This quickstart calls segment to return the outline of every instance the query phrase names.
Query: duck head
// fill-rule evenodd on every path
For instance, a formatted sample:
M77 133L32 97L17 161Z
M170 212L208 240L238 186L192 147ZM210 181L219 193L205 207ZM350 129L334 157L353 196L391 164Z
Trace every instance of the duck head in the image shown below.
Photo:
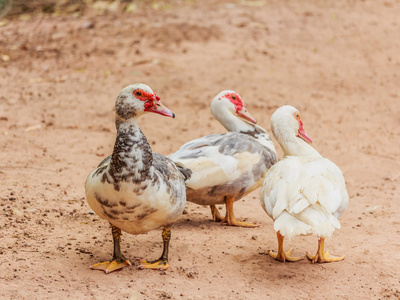
M247 110L246 106L243 100L237 92L230 90L224 90L215 96L211 103L211 111L214 118L218 120L222 125L230 131L237 131L237 132L249 130L255 125L257 121L255 119Z
M135 119L148 112L155 113L166 116L174 118L175 116L173 112L167 108L161 103L160 98L154 93L150 87L144 84L140 83L136 83L123 88L118 97L115 105L116 119L123 122L131 119Z
M311 139L305 132L299 111L294 107L289 105L285 105L277 109L274 113L271 118L271 128L276 139L281 143L280 141L291 140L295 138L299 138L310 144L313 143Z

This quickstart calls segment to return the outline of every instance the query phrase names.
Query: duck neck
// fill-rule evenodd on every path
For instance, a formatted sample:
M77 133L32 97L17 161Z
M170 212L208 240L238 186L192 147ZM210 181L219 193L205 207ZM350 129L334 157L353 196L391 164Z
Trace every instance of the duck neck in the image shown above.
M254 131L256 125L248 123L240 119L231 113L229 112L222 112L218 114L213 114L214 116L228 131L233 132L239 132L243 133L247 132Z
M214 117L230 132L236 132L244 134L251 136L255 139L261 144L265 147L274 151L275 153L275 149L273 143L266 130L256 124L248 123L242 120L231 113L225 111L221 111L217 114L216 112L212 111Z
M309 144L300 138L295 136L294 137L294 138L287 140L283 143L280 142L282 141L277 141L279 142L281 146L285 156L295 156L316 157L322 157L317 150L316 150Z
M139 127L136 119L132 118L128 120L119 121L117 125L117 136L114 147L110 163L110 175L117 181L126 181L131 178L134 181L143 181L149 174L150 168L152 165L152 150L147 139Z

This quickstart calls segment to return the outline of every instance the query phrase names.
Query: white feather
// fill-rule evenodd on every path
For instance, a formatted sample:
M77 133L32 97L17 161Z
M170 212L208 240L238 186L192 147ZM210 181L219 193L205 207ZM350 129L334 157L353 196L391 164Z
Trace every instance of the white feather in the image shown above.
M298 235L315 235L325 237L329 237L335 229L341 228L338 219L348 205L348 196L343 175L339 168L329 160L321 157L317 151L294 135L282 137L276 134L289 133L289 129L276 128L286 126L282 119L272 116L271 123L275 136L287 153L287 155L267 172L261 191L261 204L265 211L274 221L274 229L289 238ZM296 150L296 142L302 150ZM290 156L290 151L296 152L294 156ZM291 121L292 116L290 113L289 124ZM289 148L285 143L291 144Z

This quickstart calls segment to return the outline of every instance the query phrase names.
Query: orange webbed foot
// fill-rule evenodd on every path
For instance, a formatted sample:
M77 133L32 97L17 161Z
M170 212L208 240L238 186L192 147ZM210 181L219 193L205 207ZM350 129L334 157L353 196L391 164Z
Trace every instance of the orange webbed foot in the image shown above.
M169 264L167 260L163 259L159 259L154 261L148 261L141 259L139 260L140 264L138 268L142 270L145 269L163 270L167 270L169 268Z
M340 261L344 259L344 256L339 257L335 256L331 256L328 251L324 252L324 246L325 238L321 237L320 237L318 241L318 248L317 252L314 256L307 253L307 258L313 263L322 263L335 262Z
M336 256L331 256L329 253L329 251L322 253L317 252L317 254L313 255L307 252L307 258L313 263L324 263L335 262L339 261L344 260L345 257L343 256L340 257Z
M270 256L276 260L283 262L287 261L292 262L298 261L303 259L303 257L299 256L291 256L293 249L291 249L286 252L278 252L276 253L272 251L269 251L268 254Z
M92 269L97 270L101 270L108 274L112 272L123 268L132 265L130 261L128 260L123 261L119 262L116 260L112 260L114 261L107 261L100 263L95 264L90 267Z

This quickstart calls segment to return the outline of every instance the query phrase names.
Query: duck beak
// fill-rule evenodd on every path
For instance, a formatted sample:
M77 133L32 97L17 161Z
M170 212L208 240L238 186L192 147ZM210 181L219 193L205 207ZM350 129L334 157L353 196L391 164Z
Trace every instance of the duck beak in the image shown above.
M298 137L302 139L306 142L310 144L312 144L312 141L310 137L306 134L304 130L302 121L300 120L299 122Z
M237 116L245 121L247 121L251 123L256 124L257 122L251 114L247 111L246 107L242 106L244 107L240 110L236 112Z
M150 101L146 102L144 110L150 112L156 113L165 116L175 118L175 114L161 103L161 101L157 100L160 98L158 97L157 96L158 99L153 101Z

